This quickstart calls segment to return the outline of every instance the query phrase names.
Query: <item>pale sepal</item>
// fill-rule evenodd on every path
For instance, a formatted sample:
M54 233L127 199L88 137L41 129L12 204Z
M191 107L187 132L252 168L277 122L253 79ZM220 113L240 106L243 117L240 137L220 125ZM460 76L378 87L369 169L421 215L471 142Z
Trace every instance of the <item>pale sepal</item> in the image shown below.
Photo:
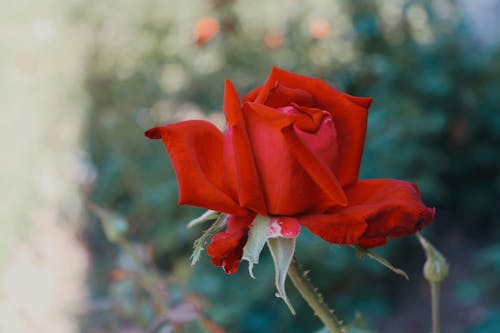
M285 287L285 283L289 267L295 251L296 238L286 238L278 237L276 238L268 238L267 243L273 258L275 269L275 282L277 290L276 296L282 299L286 304L293 315L296 315L295 311L286 294Z
M200 216L190 221L187 225L188 229L196 225L212 220L215 220L222 214L219 212L211 210L208 210L205 212Z
M241 260L247 260L249 264L248 268L250 276L255 279L253 272L253 265L258 263L260 254L265 244L269 237L269 218L258 215L253 222L248 234L248 239L243 249L243 254Z
M389 261L382 257L378 255L374 252L368 249L363 248L358 246L353 246L356 250L359 257L363 258L365 255L378 262L395 273L402 276L407 280L409 281L409 277L406 272L401 269L397 268L390 263Z
M193 247L193 251L190 260L193 267L198 261L202 251L203 251L209 239L224 228L226 224L229 215L225 214L219 213L214 223L194 242Z

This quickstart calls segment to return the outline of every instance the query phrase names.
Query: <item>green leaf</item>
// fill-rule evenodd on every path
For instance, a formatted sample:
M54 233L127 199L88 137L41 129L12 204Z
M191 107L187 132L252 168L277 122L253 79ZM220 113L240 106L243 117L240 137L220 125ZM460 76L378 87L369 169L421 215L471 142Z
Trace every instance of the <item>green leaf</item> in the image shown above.
M289 267L293 257L295 249L295 238L286 238L278 237L276 238L269 238L267 243L273 258L275 269L275 282L277 290L276 296L282 298L294 316L296 313L292 305L288 300L285 289L285 283Z

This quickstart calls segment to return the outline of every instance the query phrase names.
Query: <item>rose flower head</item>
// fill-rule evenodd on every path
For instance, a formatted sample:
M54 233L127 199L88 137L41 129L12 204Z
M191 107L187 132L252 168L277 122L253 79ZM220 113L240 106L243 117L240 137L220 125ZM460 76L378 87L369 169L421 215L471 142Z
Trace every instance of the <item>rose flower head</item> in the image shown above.
M396 179L358 179L359 170L367 125L367 114L372 98L352 96L336 90L323 80L296 74L274 67L266 82L240 99L231 82L226 80L223 107L227 123L226 131L222 133L211 123L200 120L191 120L152 128L145 133L146 137L162 140L172 160L179 186L179 204L188 204L218 212L226 229L214 235L207 249L213 263L222 267L226 273L235 273L242 258L248 260L251 266L258 262L259 254L268 239L294 241L303 226L327 242L369 248L385 244L387 237L397 237L412 234L433 221L434 209L425 207L416 184Z

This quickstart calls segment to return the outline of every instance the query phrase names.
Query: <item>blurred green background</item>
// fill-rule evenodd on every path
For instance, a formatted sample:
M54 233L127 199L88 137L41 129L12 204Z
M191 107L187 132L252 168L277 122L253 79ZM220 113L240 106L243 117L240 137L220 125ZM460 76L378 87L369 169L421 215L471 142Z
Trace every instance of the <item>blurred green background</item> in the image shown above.
M437 207L437 221L424 232L451 262L450 276L442 288L442 332L500 332L500 229L498 225L500 190L500 26L496 17L500 10L500 0L452 0L418 1L400 0L312 1L298 0L80 1L43 0L40 4L9 1L1 13L5 27L0 65L4 65L5 125L3 149L10 163L2 194L5 205L5 245L0 248L0 264L5 277L0 294L0 309L44 310L63 311L67 326L47 326L47 332L150 332L163 306L170 311L160 332L312 332L322 327L290 284L288 290L298 315L292 318L285 305L274 296L274 272L269 253L265 253L252 281L244 266L232 277L211 265L205 254L195 268L188 265L193 242L204 228L186 229L187 222L204 211L193 207L177 207L177 186L171 164L160 142L147 141L142 132L152 126L188 119L207 119L223 129L225 123L221 111L224 78L232 79L241 96L264 81L273 65L306 75L323 78L338 89L354 95L373 97L360 178L389 177L417 182L427 205ZM298 257L327 300L348 323L359 311L367 328L377 332L430 332L430 304L427 286L420 276L425 258L415 237L393 240L376 252L410 273L410 283L368 259L359 260L353 249L327 245L304 230L298 240ZM17 277L38 274L29 267L47 267L51 272L68 271L68 263L79 265L66 277L79 295L66 301L67 287L53 303L33 307L30 302L36 291L26 296L26 307L18 295L5 292L24 283ZM69 259L40 266L38 261L16 268L24 259L20 244L35 244L32 252ZM89 202L104 207L106 234L99 219L86 207ZM22 332L25 328L46 321L33 315L27 327L3 324L6 332ZM54 305L61 299L73 310ZM61 248L55 235L63 229ZM38 229L44 219L49 226ZM20 144L11 145L14 136Z

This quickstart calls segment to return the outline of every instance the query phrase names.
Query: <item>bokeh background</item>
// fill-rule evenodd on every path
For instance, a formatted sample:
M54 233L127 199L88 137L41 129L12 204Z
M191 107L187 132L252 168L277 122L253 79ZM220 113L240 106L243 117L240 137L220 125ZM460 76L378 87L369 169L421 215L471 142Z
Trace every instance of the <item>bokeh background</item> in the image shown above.
M373 97L361 177L395 177L419 183L426 204L437 207L437 221L424 232L451 262L450 276L442 287L442 332L500 332L500 172L500 0L373 1L239 0L115 0L4 0L0 10L1 203L0 242L0 333L45 332L231 332L314 332L322 327L290 284L288 290L298 314L295 318L274 294L273 269L269 253L264 254L253 281L242 266L236 275L226 276L204 256L194 268L188 264L193 242L203 232L203 227L187 229L186 222L203 212L195 208L177 206L177 186L171 165L161 143L145 139L142 132L152 126L187 119L206 119L224 128L221 106L224 78L230 78L242 95L263 82L273 65L303 74L323 78L338 89L356 95ZM345 321L358 323L350 332L430 332L430 305L428 288L420 274L425 257L415 237L393 240L375 251L409 273L410 283L368 259L359 260L353 249L329 245L303 231L298 242L297 255L327 300Z

